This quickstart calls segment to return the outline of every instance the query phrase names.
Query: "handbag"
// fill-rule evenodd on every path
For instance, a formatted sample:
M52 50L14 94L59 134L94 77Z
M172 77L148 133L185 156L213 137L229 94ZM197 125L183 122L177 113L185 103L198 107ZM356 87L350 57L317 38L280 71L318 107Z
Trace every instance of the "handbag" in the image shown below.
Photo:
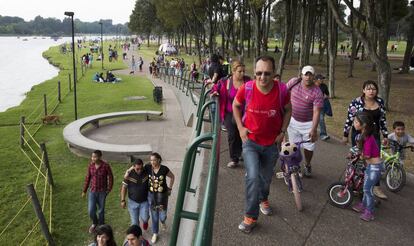
M323 100L325 101L324 102L323 109L325 114L331 117L333 116L332 108L330 102L328 98L327 98Z

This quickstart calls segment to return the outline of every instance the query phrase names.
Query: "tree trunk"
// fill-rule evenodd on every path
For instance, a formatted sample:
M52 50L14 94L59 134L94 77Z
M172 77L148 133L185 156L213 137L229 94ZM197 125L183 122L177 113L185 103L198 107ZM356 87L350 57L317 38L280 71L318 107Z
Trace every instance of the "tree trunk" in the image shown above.
M282 53L279 59L279 61L278 68L276 73L280 75L281 79L283 72L285 63L288 52L288 50L292 43L294 37L294 33L291 31L293 30L292 19L290 16L286 16L285 20L285 24L284 33L285 33L284 38L282 50ZM291 15L295 16L295 12L291 12L295 10L291 7L293 7L293 3L292 2L296 0L285 0L285 13L291 13Z
M328 67L329 81L328 85L330 96L330 97L334 98L335 96L335 67L336 55L337 45L336 38L337 40L336 33L337 27L334 19L332 15L332 10L331 12L328 8L327 12L328 16L328 26L327 30L328 34L328 62L329 66Z
M414 38L414 30L411 30L409 34L407 36L405 54L404 52L404 57L402 67L402 71L401 69L400 73L408 73L410 65L411 57L414 56L413 52ZM412 29L414 29L413 27Z
M349 78L353 77L353 71L356 54L357 48L356 50L357 37L354 28L354 20L352 11L351 10L350 17L350 25L352 30L351 37L351 51L350 58L347 53L346 55L348 59L349 58L348 77ZM358 28L360 28L360 21L358 21L357 29ZM353 5L353 0L351 0L351 4Z
M248 33L248 37L251 37L251 8L249 9L248 20L248 31L249 29ZM250 38L246 39L248 40L248 58L250 58L251 52L251 42L250 44L251 39Z
M244 12L245 8L245 2L244 0L240 0L239 6L240 18L240 53L240 57L239 58L242 63L244 59L244 36L245 26L244 24L245 20L245 16Z

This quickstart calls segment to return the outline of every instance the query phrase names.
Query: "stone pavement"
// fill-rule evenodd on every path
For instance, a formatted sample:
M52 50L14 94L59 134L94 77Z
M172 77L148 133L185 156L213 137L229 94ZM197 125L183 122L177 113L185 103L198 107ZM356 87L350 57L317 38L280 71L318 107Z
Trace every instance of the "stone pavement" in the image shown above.
M413 245L414 239L414 180L412 175L408 175L406 187L399 193L386 192L390 200L382 202L376 213L376 220L368 223L360 220L357 214L349 209L341 209L331 206L327 201L327 189L330 184L340 179L346 164L345 156L349 148L342 145L337 140L330 140L326 142L318 141L313 163L313 178L304 179L304 189L302 196L304 211L297 212L294 202L293 195L287 191L287 187L281 179L274 178L269 199L270 203L274 209L274 214L269 217L261 215L258 221L258 225L251 234L243 234L237 228L242 219L244 207L244 168L229 169L225 166L229 160L226 133L222 134L218 190L214 226L213 245ZM126 136L123 141L129 139L135 143L144 139L151 144L154 151L160 152L164 159L164 163L168 165L176 175L176 181L168 212L167 231L160 234L160 239L157 245L167 245L172 219L182 162L191 133L191 129L184 126L181 112L176 98L170 86L155 78L154 83L163 86L164 100L164 120L137 124L127 122L107 130L115 135L120 134ZM145 61L143 73L137 73L143 75L147 74L149 61ZM143 234L147 239L151 238L150 229ZM128 73L127 69L119 73ZM99 134L91 138L99 138Z
M245 198L244 193L245 189L244 180L245 169L241 167L234 169L227 168L226 165L229 160L227 137L223 133L222 137L218 189L214 229L214 245L335 245L414 245L414 232L414 184L413 175L407 175L407 185L398 193L386 192L389 198L387 201L383 201L376 212L377 219L372 222L365 222L359 219L358 214L349 209L342 209L334 207L328 203L327 189L330 184L340 179L346 164L345 156L349 148L334 140L318 141L313 163L313 178L303 178L304 190L301 194L304 207L303 212L298 212L295 206L293 194L289 193L283 179L273 179L269 201L274 210L274 214L268 217L261 214L258 221L258 226L249 234L244 234L238 230L238 225L242 220Z

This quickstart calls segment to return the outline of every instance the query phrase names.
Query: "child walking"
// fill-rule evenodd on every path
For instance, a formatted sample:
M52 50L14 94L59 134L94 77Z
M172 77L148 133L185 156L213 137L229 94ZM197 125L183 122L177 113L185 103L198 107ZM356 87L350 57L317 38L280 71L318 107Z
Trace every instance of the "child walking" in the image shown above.
M361 158L365 160L366 164L365 177L363 189L363 201L353 206L353 210L357 212L361 213L360 218L365 221L369 221L374 220L374 207L375 203L373 191L373 188L379 180L381 176L381 172L385 169L382 161L380 157L380 151L379 147L376 142L373 134L375 126L372 119L366 112L361 112L356 115L353 124L356 130L361 131L361 135L357 138L357 146L362 152Z

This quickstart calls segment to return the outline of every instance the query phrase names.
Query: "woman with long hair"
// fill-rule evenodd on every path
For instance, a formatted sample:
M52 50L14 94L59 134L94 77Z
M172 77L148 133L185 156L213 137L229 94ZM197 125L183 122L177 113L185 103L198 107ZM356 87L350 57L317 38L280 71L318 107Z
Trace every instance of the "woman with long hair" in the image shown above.
M347 118L345 122L343 139L343 143L347 143L349 134L352 127L351 140L352 146L355 146L356 144L355 136L360 133L353 125L354 118L358 112L365 112L370 115L373 120L373 135L375 139L378 146L381 147L380 132L383 136L383 141L385 145L387 142L388 132L387 128L386 115L386 111L383 99L378 96L378 85L374 81L368 80L363 83L362 90L362 95L352 100L348 108ZM387 199L387 197L379 187L379 180L377 184L374 188L374 194L378 197L382 199Z
M116 246L116 243L114 238L113 231L110 225L104 224L99 226L98 226L95 231L95 235L94 242L89 245L90 246Z

